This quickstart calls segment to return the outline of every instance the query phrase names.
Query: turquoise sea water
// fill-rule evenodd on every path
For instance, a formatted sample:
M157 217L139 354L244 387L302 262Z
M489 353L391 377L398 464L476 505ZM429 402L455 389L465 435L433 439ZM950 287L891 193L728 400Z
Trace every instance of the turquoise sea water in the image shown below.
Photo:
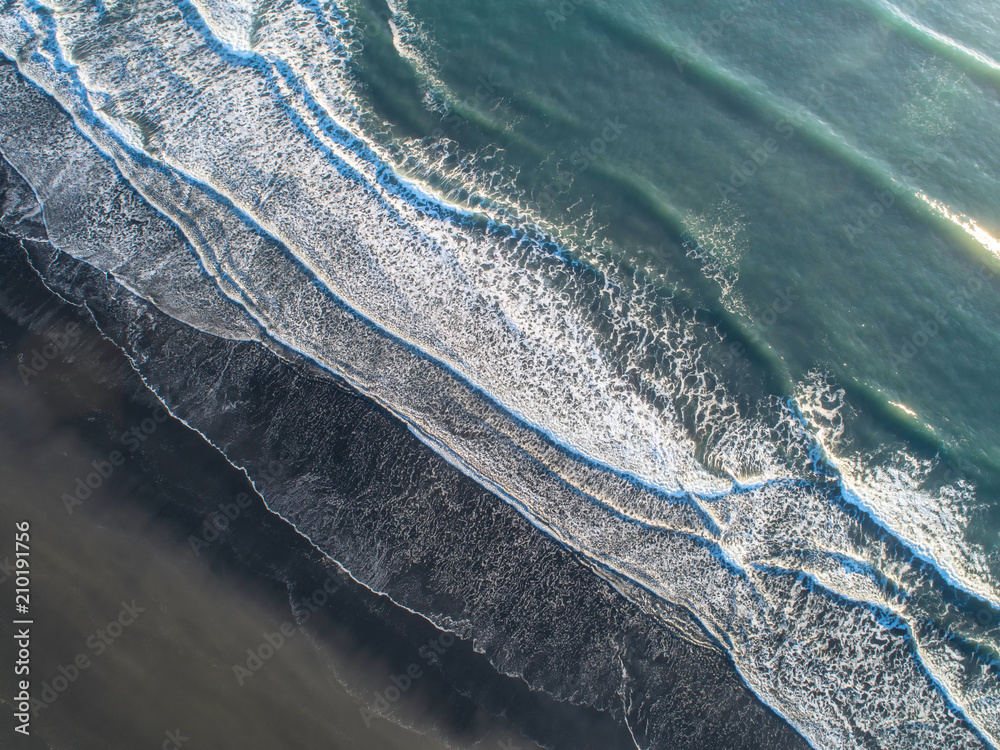
M749 2L697 3L509 2L487 8L458 2L413 2L406 5L405 58L386 52L392 33L374 4L363 9L365 49L357 61L373 107L391 126L386 142L415 141L438 158L429 167L401 157L402 168L461 200L467 173L478 190L544 221L591 252L596 246L716 321L728 342L710 357L725 368L743 359L752 366L738 387L786 396L820 379L850 417L851 428L839 437L844 450L873 451L898 442L920 459L936 458L944 467L928 479L965 477L980 487L966 535L995 554L1000 539L996 500L1000 491L1000 402L996 392L1000 347L1000 229L999 138L1000 33L997 10L989 4L850 2L812 4Z
M763 365L789 390L816 368L833 377L876 423L993 474L1000 465L996 384L1000 304L997 293L1000 142L997 138L1000 41L995 8L987 4L842 2L814 4L749 2L679 3L504 3L485 7L456 2L413 2L413 61L384 53L385 37L371 31L358 63L374 104L400 137L429 139L433 150L444 136L460 144L451 159L428 175L444 184L458 170L462 155L497 146L503 152L482 158L482 169L513 180L496 188L502 197L586 242L596 237L616 256L690 292L692 301L754 340ZM782 293L794 295L791 314L767 315ZM448 113L439 117L421 104L428 94ZM946 319L924 344L921 326L933 331L936 314ZM967 231L974 223L984 234L978 241ZM692 240L703 248L703 259L690 251ZM618 124L604 140L607 120Z
M0 50L20 71L1 78L0 151L46 202L48 236L59 249L104 271L172 316L223 338L261 340L348 383L402 419L426 445L523 514L538 532L569 549L627 601L699 647L725 654L745 685L815 747L996 747L1000 737L1000 398L1000 137L1000 11L987 2L844 0L828 3L521 1L487 4L447 1L252 3L154 1L131 6L11 3L0 13ZM439 624L467 616L442 605L426 615ZM87 193L98 182L123 198L105 201ZM391 588L375 568L365 585ZM96 229L83 216L113 217Z

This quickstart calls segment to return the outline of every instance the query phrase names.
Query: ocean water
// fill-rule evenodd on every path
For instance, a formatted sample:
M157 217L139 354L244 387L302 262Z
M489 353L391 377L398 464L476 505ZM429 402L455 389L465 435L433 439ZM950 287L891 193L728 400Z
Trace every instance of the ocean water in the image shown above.
M168 408L248 473L267 503L366 587L473 641L499 673L521 677L535 691L607 712L640 747L978 748L999 746L1000 401L996 395L1000 355L999 14L990 2L842 0L833 3L524 1L489 5L436 1L243 3L221 0L109 3L8 1L0 13L0 153L30 188L52 248L31 257L46 282L86 307ZM266 467L295 437L294 470L274 478ZM360 424L353 449L331 437ZM335 409L337 387L364 398Z

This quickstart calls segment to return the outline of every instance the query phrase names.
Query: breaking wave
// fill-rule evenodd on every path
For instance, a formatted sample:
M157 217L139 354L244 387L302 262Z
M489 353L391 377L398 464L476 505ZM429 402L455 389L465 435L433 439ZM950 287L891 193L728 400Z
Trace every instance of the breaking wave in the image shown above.
M0 153L30 184L42 206L51 242L186 324L224 339L260 341L338 377L403 420L426 445L521 512L538 531L556 540L629 600L699 647L725 653L748 686L817 748L971 748L1000 743L997 628L984 628L976 613L1000 609L995 564L962 534L975 497L961 481L931 491L923 480L934 467L899 450L888 456L839 455L841 392L819 374L791 398L745 399L713 366L721 334L613 262L598 268L575 260L556 235L494 210L473 211L447 202L402 173L361 126L371 120L357 98L350 63L357 32L349 11L330 2L243 3L211 0L127 4L15 0L0 10L0 51L18 67L0 67Z

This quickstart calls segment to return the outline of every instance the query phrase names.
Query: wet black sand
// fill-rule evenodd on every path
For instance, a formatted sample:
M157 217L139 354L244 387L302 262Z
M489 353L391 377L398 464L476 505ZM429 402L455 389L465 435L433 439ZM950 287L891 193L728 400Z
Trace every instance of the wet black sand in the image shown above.
M538 535L519 514L429 451L401 423L364 398L255 344L223 341L185 327L119 288L101 273L51 250L40 237L24 244L48 285L89 308L61 304L30 269L17 242L0 244L0 304L3 338L0 424L11 468L0 494L8 526L20 513L34 513L40 571L48 553L49 579L37 574L39 626L34 674L44 681L86 649L87 639L141 592L153 603L77 681L42 712L51 747L157 747L177 728L196 747L425 747L534 747L524 735L547 747L611 750L641 746L679 748L804 748L802 740L742 686L725 658L690 645L644 615L558 545ZM413 610L431 613L465 638L453 641L425 619L339 574L328 558L264 505L244 476L193 430L162 413L148 388L249 472L270 505L359 578ZM72 321L80 326L79 340L58 350L25 384L24 364ZM246 649L267 652L266 636L306 616L313 603L308 622L256 670ZM89 496L79 484L117 452L122 463ZM438 739L420 738L364 713L375 709ZM95 319L107 336L137 359L145 384L117 348L98 335ZM336 592L321 607L314 604L325 583ZM90 727L87 745L74 742Z
M123 358L80 313L47 294L26 274L12 274L11 254L5 260L2 292L5 311L33 317L30 329L0 315L0 534L0 561L13 556L14 522L27 519L32 523L32 694L36 701L29 741L13 733L11 701L14 691L11 659L6 658L0 676L4 747L99 748L157 748L173 742L192 748L435 748L514 740L521 747L534 747L453 689L426 662L426 654L440 650L457 660L470 656L467 643L441 647L442 633L417 616L406 616L341 574L283 520L268 512L248 481L195 433L164 414ZM408 731L367 712L377 693L394 699L393 685L416 663L419 676L391 707L428 736ZM9 644L12 634L13 577L0 584L4 603L0 634ZM124 461L88 495L76 483L107 467L115 450ZM31 366L33 354L67 331L67 344L39 370ZM121 435L145 420L149 432L134 453ZM284 643L258 667L246 649L267 657L279 634ZM366 702L348 694L340 679L370 699ZM296 600L299 619L309 619L300 629L289 599ZM126 627L113 626L125 607Z

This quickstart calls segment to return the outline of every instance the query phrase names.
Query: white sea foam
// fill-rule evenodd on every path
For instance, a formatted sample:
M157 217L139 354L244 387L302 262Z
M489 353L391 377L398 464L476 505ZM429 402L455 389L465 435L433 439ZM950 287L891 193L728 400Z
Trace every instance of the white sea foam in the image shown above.
M55 34L41 8L23 1L0 13L0 50L65 109L93 147L52 115L49 129L25 127L44 105L7 80L0 145L41 195L84 201L98 180L114 180L104 153L145 200L180 229L213 284L164 309L199 325L233 302L266 335L339 375L407 421L427 444L518 508L540 529L572 549L629 597L695 641L725 649L749 685L818 747L861 748L872 735L885 747L980 747L962 715L989 737L997 737L997 682L923 625L945 609L927 571L895 539L928 558L959 589L993 591L991 571L962 539L960 505L948 494L917 496L904 479L841 464L841 481L896 539L851 511L839 486L812 475L802 457L832 451L838 430L835 398L801 399L802 412L762 409L775 423L750 419L700 361L713 333L679 316L654 324L655 295L611 268L591 277L520 230L481 224L398 177L352 126L360 120L347 64L351 22L339 11L286 2L269 6L264 15L220 2L175 6L156 0L115 25L99 25L100 11L85 3L51 5ZM65 210L47 218L55 244L142 292L198 273L144 254L107 228L84 232ZM604 303L600 316L585 312L598 299ZM65 63L86 39L88 52ZM710 445L699 461L699 441Z

